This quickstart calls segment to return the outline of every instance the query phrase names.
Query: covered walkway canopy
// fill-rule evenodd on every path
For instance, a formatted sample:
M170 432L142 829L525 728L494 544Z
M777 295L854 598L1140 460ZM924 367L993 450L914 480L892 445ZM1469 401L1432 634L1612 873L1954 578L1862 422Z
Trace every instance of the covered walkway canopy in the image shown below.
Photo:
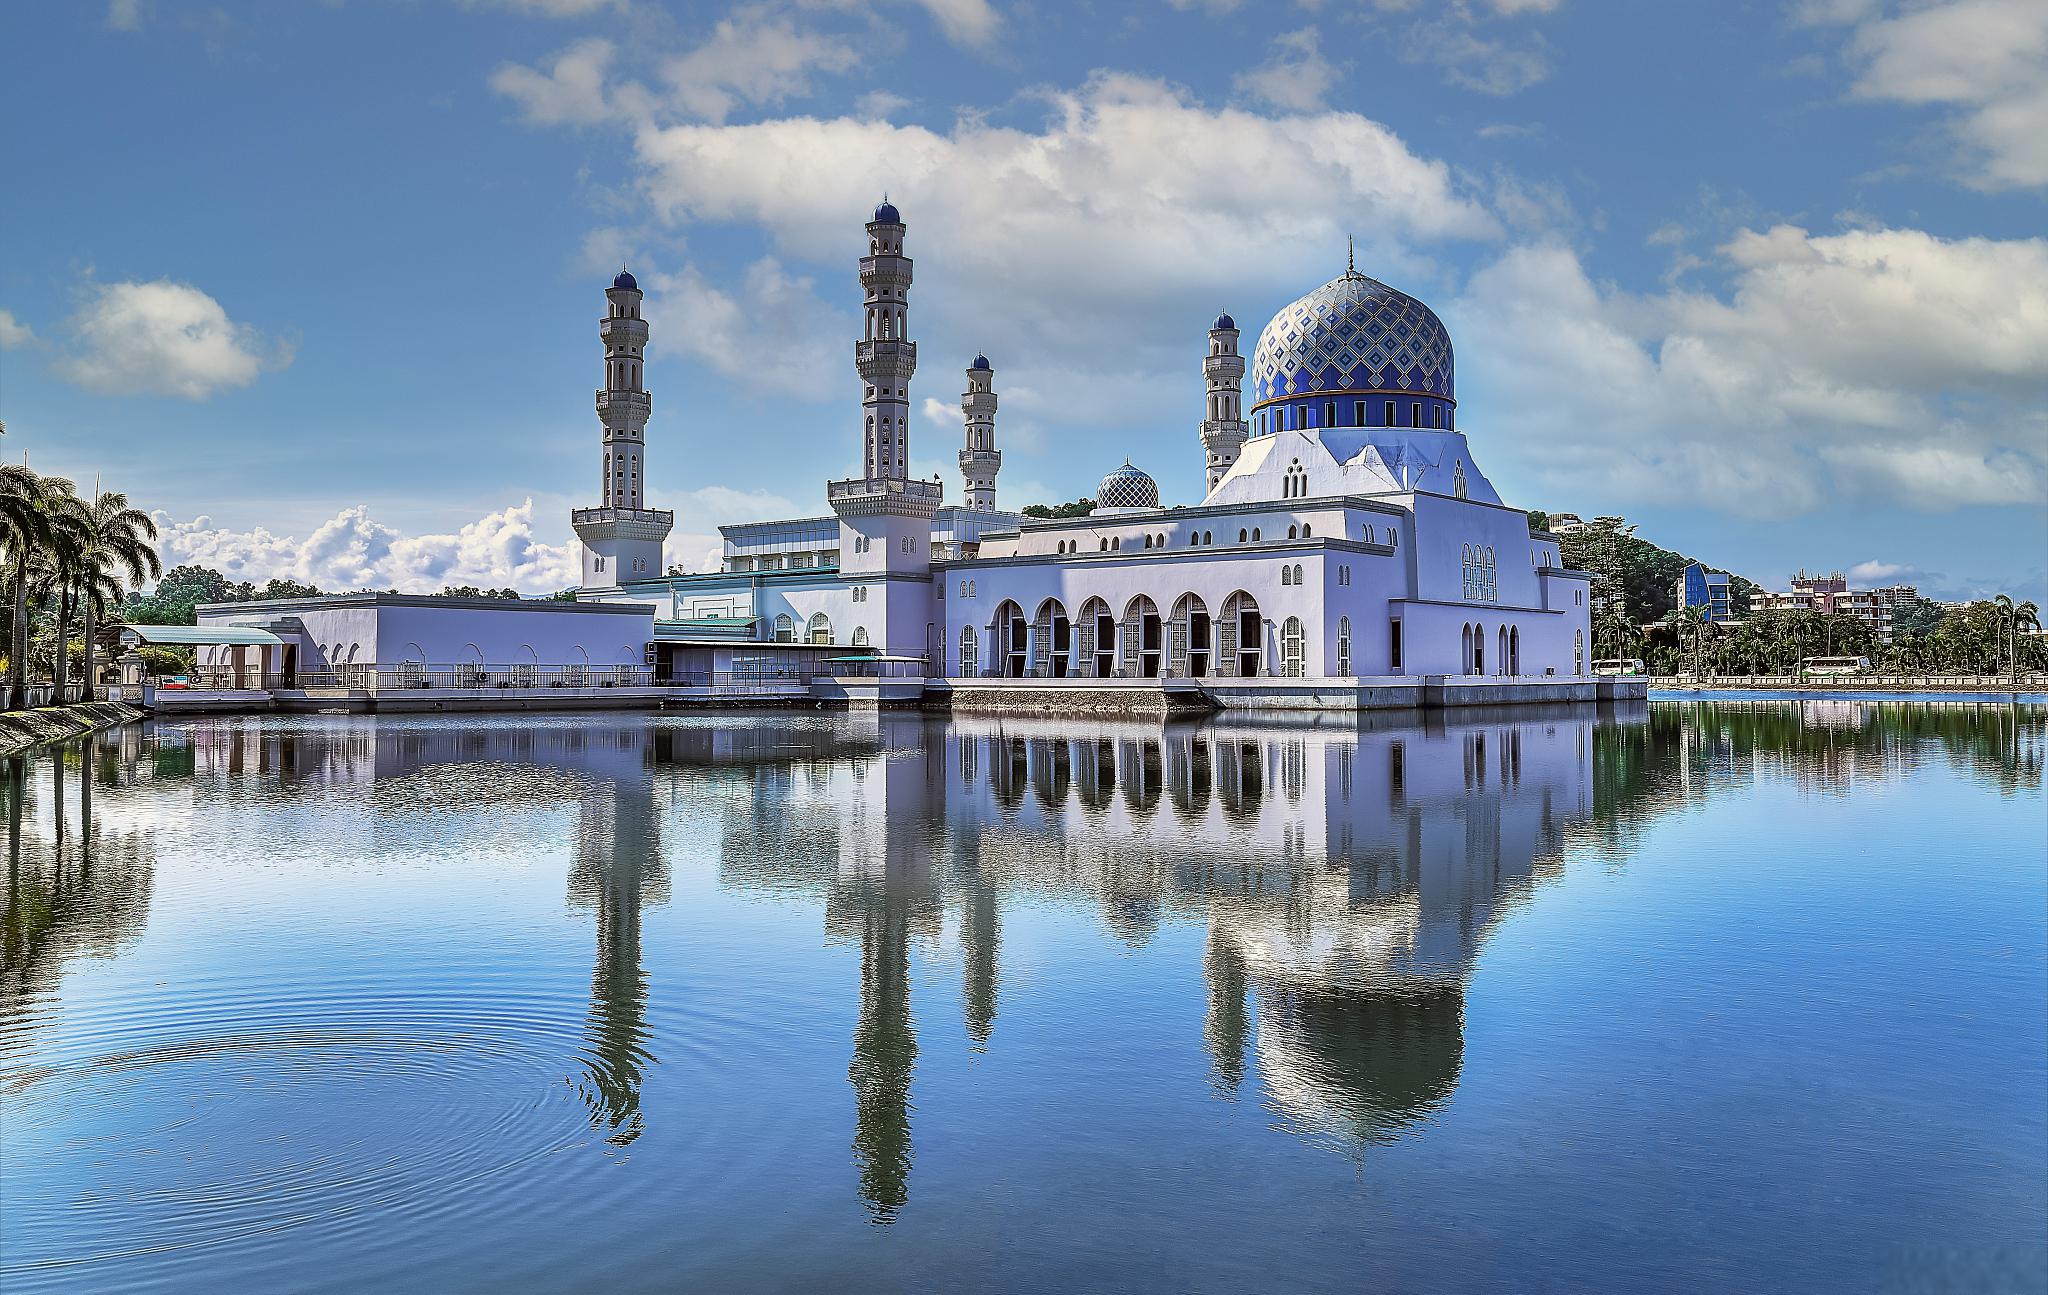
M137 625L132 624L122 627L123 642L130 646L140 643L181 646L282 647L284 641L275 634L259 628L239 626Z

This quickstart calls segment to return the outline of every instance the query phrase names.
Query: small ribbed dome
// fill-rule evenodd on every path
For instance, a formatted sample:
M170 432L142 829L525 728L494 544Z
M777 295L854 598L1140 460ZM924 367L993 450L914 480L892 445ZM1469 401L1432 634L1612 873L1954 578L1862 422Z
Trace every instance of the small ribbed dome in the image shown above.
M629 272L623 269L612 281L612 288L635 291L639 290L635 277Z
M977 354L970 367L975 370L991 370L991 363L985 355Z
M1232 317L1227 313L1221 313L1216 319L1212 326L1212 331L1217 330L1235 329L1236 326Z
M885 198L875 209L873 219L877 223L901 224L899 210Z
M1438 317L1422 302L1364 275L1349 271L1280 310L1259 335L1248 375L1250 407L1296 395L1341 392L1391 392L1427 394L1455 401L1453 349L1450 336Z
M1122 466L1101 479L1096 498L1098 510L1157 509L1161 504L1157 482L1149 474L1132 466L1127 459Z

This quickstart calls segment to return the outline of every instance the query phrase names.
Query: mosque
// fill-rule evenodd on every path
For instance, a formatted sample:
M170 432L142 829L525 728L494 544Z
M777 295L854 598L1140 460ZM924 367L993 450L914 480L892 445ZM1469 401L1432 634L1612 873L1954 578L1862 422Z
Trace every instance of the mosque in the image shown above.
M636 278L623 269L605 292L605 386L594 394L602 435L602 502L571 514L582 547L581 584L570 600L468 600L365 593L203 607L186 637L232 704L408 709L731 702L930 705L958 710L1155 714L1222 709L1346 710L1640 697L1640 682L1590 677L1588 574L1561 566L1557 540L1497 496L1458 425L1453 343L1429 307L1352 267L1287 306L1262 328L1247 366L1233 317L1214 318L1201 359L1205 496L1167 507L1154 478L1127 460L1107 464L1091 513L1055 519L1032 518L999 505L996 368L979 354L964 369L960 502L948 505L944 483L910 476L911 386L919 359L908 316L913 273L901 212L886 200L874 210L859 268L866 324L853 352L862 395L862 475L825 483L826 514L724 526L718 571L666 569L662 549L676 518L646 500L651 399L642 376L649 331Z
M860 267L866 326L853 351L862 391L863 476L826 483L830 515L725 526L719 572L661 573L661 543L674 519L643 502L649 397L639 381L647 330L635 277L622 271L606 294L607 389L596 394L604 435L604 506L573 515L584 549L582 600L655 603L657 676L678 679L809 669L856 652L937 682L1195 680L1226 705L1270 703L1283 696L1320 707L1361 705L1372 685L1439 675L1496 680L1580 679L1588 675L1588 575L1560 565L1557 541L1498 498L1457 424L1454 353L1447 328L1425 304L1346 265L1344 273L1288 305L1261 330L1247 369L1233 317L1214 319L1201 361L1206 495L1197 503L1165 507L1155 479L1128 461L1109 466L1088 516L1037 520L999 507L996 370L979 354L964 370L961 503L948 506L942 482L910 477L911 382L919 360L908 317L913 271L901 212L886 200L874 210Z

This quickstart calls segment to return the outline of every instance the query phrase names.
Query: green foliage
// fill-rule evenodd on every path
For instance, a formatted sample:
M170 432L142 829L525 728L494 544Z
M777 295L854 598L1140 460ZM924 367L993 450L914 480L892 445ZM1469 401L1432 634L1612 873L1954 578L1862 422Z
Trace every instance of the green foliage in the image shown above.
M1096 502L1088 497L1069 502L1049 506L1040 504L1027 505L1022 511L1023 515L1040 519L1063 519L1087 516L1094 513Z
M521 596L516 590L508 588L500 589L482 589L475 586L466 585L445 587L438 596L489 599L519 600Z
M193 565L182 565L166 571L150 594L132 593L121 609L122 618L133 624L196 624L196 607L201 604L316 597L323 592L314 585L275 576L259 588L250 582L234 582L214 569Z
M195 650L188 646L145 644L135 649L143 662L145 673L157 677L189 673L194 668L196 657Z

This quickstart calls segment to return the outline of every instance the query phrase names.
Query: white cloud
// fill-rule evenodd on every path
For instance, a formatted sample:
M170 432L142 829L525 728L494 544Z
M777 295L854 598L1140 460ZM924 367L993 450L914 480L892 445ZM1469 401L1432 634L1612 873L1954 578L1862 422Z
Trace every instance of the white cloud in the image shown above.
M656 214L668 221L759 225L791 255L838 264L857 247L861 214L887 189L905 212L921 270L912 311L927 304L980 330L990 346L1028 334L1037 353L1049 345L1071 358L1099 357L1102 342L1184 334L1189 320L1213 314L1219 299L1268 291L1271 284L1329 277L1348 226L1362 233L1366 260L1389 273L1426 271L1410 245L1498 236L1499 226L1480 201L1461 190L1446 166L1418 158L1386 126L1344 111L1273 118L1235 109L1212 110L1156 81L1106 74L1074 92L1049 95L1051 113L1039 131L962 118L946 133L873 120L792 118L738 126L642 126L635 142ZM1274 202L1278 192L1319 194L1319 202Z
M885 90L874 90L861 94L855 101L855 115L868 119L888 119L912 103L907 97Z
M2048 414L2040 413L2048 382L2048 240L1943 240L1912 230L1858 230L1825 237L1784 226L1741 233L1718 251L1735 284L1727 299L1687 290L1642 298L1596 287L1570 249L1554 245L1515 248L1477 274L1451 312L1461 352L1484 356L1483 367L1466 369L1461 417L1495 463L1510 462L1562 495L1596 484L1611 499L1656 499L1766 516L1809 510L1831 496L1875 498L1933 511L1975 505L2048 502ZM1479 408L1499 411L1495 427L1478 422Z
M1551 70L1547 47L1540 33L1523 33L1513 38L1481 33L1465 6L1453 5L1436 18L1416 23L1409 32L1401 55L1405 62L1435 64L1452 83L1491 96L1509 96L1545 79Z
M1845 572L1850 580L1859 585L1871 585L1895 580L1900 577L1911 573L1911 569L1902 564L1890 563L1873 559L1852 566Z
M1883 16L1870 4L1832 4L1806 10L1808 20L1853 23L1847 54L1861 70L1852 92L1858 97L1921 105L1946 105L1958 110L1949 126L1968 152L1968 181L1987 190L2048 186L2048 39L2048 5L2039 0L1943 0Z
M142 24L142 11L141 0L110 0L105 24L114 30L131 31L138 30Z
M775 257L765 257L751 263L733 288L718 287L692 263L673 273L651 270L637 275L648 292L646 308L654 353L692 356L751 390L816 399L855 388L849 344L858 327L852 316L830 308L815 294L812 278L790 274Z
M59 373L78 386L110 394L160 394L200 400L224 389L250 385L264 367L282 367L290 362L290 353L280 346L267 361L260 353L264 345L251 329L235 324L216 300L198 288L164 279L151 282L121 282L92 286L86 306L70 321L78 347L57 365Z
M204 515L179 523L159 513L160 547L166 566L188 563L211 567L234 579L260 584L275 576L303 581L329 591L389 588L412 593L436 593L449 584L515 588L528 593L550 592L580 582L580 555L573 543L549 544L534 535L532 499L464 525L456 533L407 536L374 520L364 505L346 508L302 539L276 535L261 527L243 531L216 526Z
M17 320L10 311L0 309L0 350L14 349L25 346L35 341L35 336L30 326Z
M788 16L773 16L761 7L750 7L717 22L707 40L687 54L668 60L662 71L674 103L690 116L720 123L739 105L773 105L811 93L811 74L846 72L859 63L858 52L845 40L798 28Z
M592 37L578 42L559 53L546 73L518 65L503 65L488 79L492 88L521 104L525 120L540 125L570 124L585 125L603 121L614 115L614 105L605 93L605 78L616 49L610 41Z
M1321 108L1325 97L1337 80L1337 69L1320 54L1318 30L1311 26L1278 36L1273 42L1273 52L1265 63L1238 76L1234 83L1239 92L1284 110L1306 112Z
M549 18L568 18L585 16L604 9L624 9L626 0L460 0L466 8L497 8Z
M1000 27L999 14L987 0L917 0L934 19L947 39L957 44L973 47L987 47L994 39Z

